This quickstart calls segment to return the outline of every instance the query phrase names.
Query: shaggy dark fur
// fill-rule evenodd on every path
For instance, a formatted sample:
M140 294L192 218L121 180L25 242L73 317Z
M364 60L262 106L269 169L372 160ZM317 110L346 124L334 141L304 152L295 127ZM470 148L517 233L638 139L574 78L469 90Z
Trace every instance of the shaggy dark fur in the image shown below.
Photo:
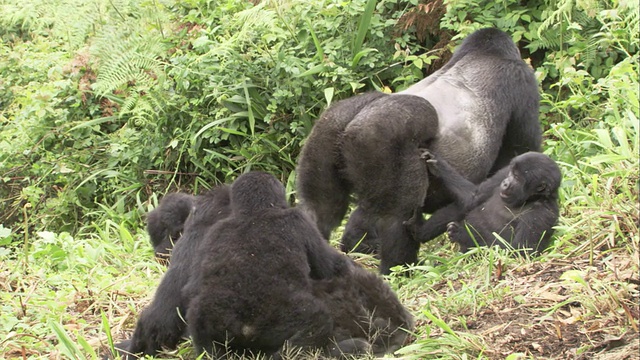
M558 191L561 181L561 173L557 164L546 155L535 152L528 152L514 158L509 165L479 185L475 185L464 178L444 160L440 160L431 154L426 153L427 162L431 172L443 181L455 198L455 204L450 206L456 208L454 212L462 215L449 224L447 231L451 240L459 244L463 252L472 246L497 244L504 248L512 248L535 253L543 250L549 245L553 230L559 216ZM434 233L431 219L418 225L415 231L417 239L427 239ZM496 239L494 232L498 235L503 241ZM439 211L450 211L446 208Z
M343 240L343 249L351 249L363 236L362 249L379 248L381 273L388 273L392 266L416 262L419 244L405 229L402 222L418 220L422 212L433 213L451 203L454 199L440 179L429 177L424 162L420 158L420 148L425 148L448 162L467 180L477 184L508 164L511 158L528 151L540 151L541 127L538 120L539 98L538 87L533 71L522 59L510 36L497 29L481 29L468 36L443 68L401 93L390 95L372 93L353 97L336 103L327 109L316 123L302 151L297 168L298 195L302 205L314 218L324 237L328 238L333 228L340 224L348 208L351 194L356 194L360 221L350 221ZM434 233L441 234L457 214L439 211L432 221Z

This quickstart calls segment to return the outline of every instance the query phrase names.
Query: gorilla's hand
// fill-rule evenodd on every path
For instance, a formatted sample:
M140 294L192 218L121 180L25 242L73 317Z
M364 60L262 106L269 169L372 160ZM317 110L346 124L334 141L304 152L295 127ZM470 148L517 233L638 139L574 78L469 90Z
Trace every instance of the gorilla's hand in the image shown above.
M427 149L420 149L420 158L426 162L427 168L429 172L430 173L434 176L439 177L440 175L440 170L438 162L436 156Z
M460 229L460 227L458 223L456 222L451 222L447 224L447 233L448 235L451 239L456 238L459 233Z

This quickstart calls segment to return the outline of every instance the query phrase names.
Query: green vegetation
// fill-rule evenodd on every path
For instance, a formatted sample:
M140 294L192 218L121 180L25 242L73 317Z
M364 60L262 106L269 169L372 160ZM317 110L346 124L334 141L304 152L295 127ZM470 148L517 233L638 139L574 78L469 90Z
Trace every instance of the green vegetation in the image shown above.
M329 103L367 90L398 91L415 82L445 61L451 45L478 27L495 26L511 33L538 74L543 96L541 119L545 127L545 152L560 163L564 177L561 193L562 214L554 246L539 259L511 258L506 251L485 248L459 255L445 237L423 247L424 264L415 267L409 277L394 274L388 279L418 320L414 341L399 351L403 358L559 358L621 358L638 352L639 284L638 208L640 147L638 59L640 9L637 1L569 0L500 1L472 0L421 1L415 0L262 0L182 0L0 0L0 354L6 358L95 358L98 351L132 331L137 315L150 298L164 268L153 260L142 218L165 192L180 189L197 192L252 169L267 170L281 179L293 196L294 167L299 150L317 117ZM168 356L193 358L188 344ZM363 264L374 266L372 258L358 258Z

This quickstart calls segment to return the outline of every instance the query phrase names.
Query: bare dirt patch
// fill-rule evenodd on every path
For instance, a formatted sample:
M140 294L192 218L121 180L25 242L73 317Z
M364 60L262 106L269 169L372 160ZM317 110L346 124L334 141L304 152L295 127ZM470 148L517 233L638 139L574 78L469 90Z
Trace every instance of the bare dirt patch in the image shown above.
M466 332L481 337L486 346L482 354L490 358L501 359L510 354L517 353L536 358L557 359L640 359L638 320L640 312L638 292L638 270L637 259L632 259L626 254L601 254L593 260L581 259L569 261L536 262L504 270L499 265L493 280L496 287L509 287L508 295L468 316L464 325L453 319L445 319L457 331Z

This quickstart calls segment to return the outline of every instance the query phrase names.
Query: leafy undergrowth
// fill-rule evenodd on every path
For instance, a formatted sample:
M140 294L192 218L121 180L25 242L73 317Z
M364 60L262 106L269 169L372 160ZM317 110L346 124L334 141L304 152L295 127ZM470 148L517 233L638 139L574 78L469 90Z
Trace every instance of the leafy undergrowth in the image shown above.
M639 285L638 272L638 241L636 232L622 247L608 248L603 245L577 254L556 247L538 259L513 258L507 251L498 249L477 249L461 255L445 239L423 246L420 265L396 272L387 279L416 318L416 329L408 344L395 355L407 359L443 358L462 359L472 358L627 359L638 358ZM40 233L36 239L30 239L34 249L25 263L19 252L1 254L0 273L0 353L6 358L95 358L109 347L109 333L115 342L130 335L140 311L149 301L165 268L153 260L152 252L143 229L133 235L122 226L113 224L95 232L101 236L86 236L75 239L66 234ZM188 342L178 349L158 356L162 358L196 358ZM370 257L351 254L359 263L374 270L375 260ZM317 356L295 354L285 358L297 359Z

